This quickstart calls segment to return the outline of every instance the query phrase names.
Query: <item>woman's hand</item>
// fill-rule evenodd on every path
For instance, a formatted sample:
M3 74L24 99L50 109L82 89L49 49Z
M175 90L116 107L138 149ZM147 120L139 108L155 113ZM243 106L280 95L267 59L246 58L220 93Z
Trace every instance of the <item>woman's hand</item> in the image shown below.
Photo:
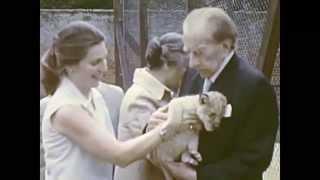
M161 124L167 120L168 116L167 109L168 111L168 106L166 106L168 105L164 106L160 108L156 111L153 113L152 114L147 125L147 127L146 132L147 132L153 129Z

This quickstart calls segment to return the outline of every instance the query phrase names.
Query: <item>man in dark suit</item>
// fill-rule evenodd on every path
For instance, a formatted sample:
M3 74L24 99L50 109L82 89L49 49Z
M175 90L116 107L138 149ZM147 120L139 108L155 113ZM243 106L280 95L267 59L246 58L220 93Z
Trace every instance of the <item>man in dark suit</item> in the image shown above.
M184 44L186 52L190 53L189 67L195 69L188 71L181 91L182 95L191 94L196 94L208 91L218 91L224 94L227 98L232 107L230 111L231 116L223 119L219 128L212 132L201 131L199 145L199 152L201 153L203 160L196 168L198 180L261 180L263 173L269 165L272 157L274 144L278 125L278 112L275 94L270 84L260 71L238 56L235 51L237 36L236 26L229 16L222 9L209 7L194 10L185 18L183 25Z

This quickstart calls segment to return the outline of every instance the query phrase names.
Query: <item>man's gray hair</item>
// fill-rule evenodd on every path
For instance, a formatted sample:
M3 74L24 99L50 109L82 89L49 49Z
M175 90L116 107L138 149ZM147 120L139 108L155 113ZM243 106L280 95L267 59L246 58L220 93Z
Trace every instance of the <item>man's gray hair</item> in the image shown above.
M233 45L233 49L236 44L237 38L237 29L235 24L233 21L223 9L214 7L205 7L203 8L195 9L188 14L183 23L183 28L184 34L197 33L201 33L205 35L209 35L211 39L216 41L219 43L227 39L230 39Z

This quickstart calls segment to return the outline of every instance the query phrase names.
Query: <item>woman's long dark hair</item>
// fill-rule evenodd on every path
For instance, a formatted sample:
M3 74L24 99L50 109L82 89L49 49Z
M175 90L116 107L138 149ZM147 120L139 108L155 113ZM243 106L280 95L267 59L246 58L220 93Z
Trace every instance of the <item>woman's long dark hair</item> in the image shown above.
M76 21L69 24L65 27L53 38L53 42L51 47L46 51L41 60L41 64L43 71L43 75L42 82L44 86L45 90L47 94L53 94L57 88L60 82L61 75L66 73L64 67L69 65L73 65L78 63L86 56L88 51L92 46L100 43L104 40L104 36L102 32L92 25L82 21Z

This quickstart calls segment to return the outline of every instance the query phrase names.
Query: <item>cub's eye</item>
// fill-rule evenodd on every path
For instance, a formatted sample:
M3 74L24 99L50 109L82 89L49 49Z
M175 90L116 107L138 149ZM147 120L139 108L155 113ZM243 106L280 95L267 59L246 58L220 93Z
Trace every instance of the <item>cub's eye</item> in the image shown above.
M209 116L211 118L215 118L216 114L217 113L210 113Z

